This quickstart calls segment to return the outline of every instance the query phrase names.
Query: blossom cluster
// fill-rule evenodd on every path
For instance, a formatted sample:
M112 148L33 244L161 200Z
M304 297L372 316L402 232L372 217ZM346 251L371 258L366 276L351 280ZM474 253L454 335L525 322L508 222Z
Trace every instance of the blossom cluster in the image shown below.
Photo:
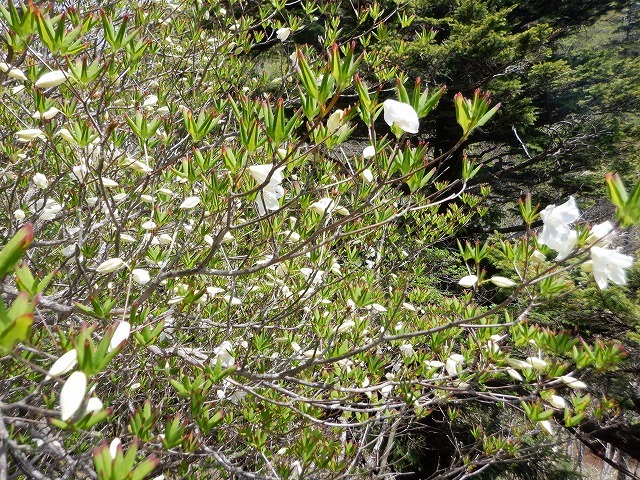
M619 285L626 285L626 272L633 264L633 257L622 253L615 249L608 248L615 236L615 228L609 220L592 227L586 242L592 259L586 264L585 270L593 271L593 277L600 289L607 289L609 281ZM546 245L558 253L556 261L562 260L571 254L576 248L578 241L578 232L570 227L581 215L573 196L568 201L561 205L548 205L540 214L544 227L538 239L539 244Z

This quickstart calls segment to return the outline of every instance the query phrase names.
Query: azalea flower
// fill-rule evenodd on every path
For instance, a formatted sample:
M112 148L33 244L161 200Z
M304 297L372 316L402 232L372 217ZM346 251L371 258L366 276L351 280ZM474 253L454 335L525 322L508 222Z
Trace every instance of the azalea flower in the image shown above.
M412 357L415 355L415 351L412 345L413 344L407 343L402 343L399 348L401 353L406 357Z
M367 168L361 172L360 176L365 183L369 184L373 182L374 180L373 174L372 174L371 170Z
M549 420L543 420L539 422L541 426L541 427L551 435L555 434L551 423Z
M458 282L459 285L465 288L472 288L478 281L478 276L474 275L469 275L462 277Z
M109 448L109 452L112 459L115 459L119 448L119 446L121 450L121 439L117 437L115 438L114 438L110 444Z
M62 128L56 132L55 136L60 136L65 140L70 143L76 144L77 143L75 139L69 130L65 128Z
M566 402L562 397L555 395L551 395L549 399L548 398L548 403L552 405L554 407L560 409L564 409L566 406Z
M538 264L542 263L546 261L546 257L543 253L536 249L531 255L530 258L530 262L536 264Z
M49 184L47 179L45 175L41 173L36 173L33 177L32 182L40 189L45 189L47 188Z
M510 357L506 359L507 364L511 366L512 368L521 370L524 369L528 369L532 368L532 364L529 363L525 361L518 359Z
M0 62L0 71L4 72L8 77L14 78L23 81L27 81L27 78L23 72L19 69L15 67L11 67L4 62Z
M565 375L558 378L564 383L571 388L576 389L587 389L587 385L583 382L569 375Z
M330 133L334 133L339 129L341 125L341 121L344 111L340 109L338 109L331 114L327 120L327 128Z
M26 129L18 131L15 134L19 142L28 142L33 140L37 138L44 138L42 130L35 128L31 129Z
M77 371L72 373L62 388L60 398L61 420L66 421L69 419L78 411L84 400L87 383L87 377L82 371Z
M280 185L284 177L282 172L284 168L283 167L275 169L273 164L265 164L263 165L257 165L249 167L249 173L254 178L257 183L261 184L265 183L270 173L271 175L268 184L262 188L256 199L256 205L261 216L265 215L267 210L274 211L280 209L279 199L284 196L284 190Z
M99 398L95 397L91 397L87 402L85 413L86 414L99 411L103 409L103 403Z
M78 165L76 165L72 167L72 177L74 177L78 182L83 183L88 172L88 169L86 165L82 164Z
M383 101L384 119L389 126L393 126L394 124L404 131L410 133L418 133L419 127L419 120L418 115L411 105L390 99Z
M325 214L329 214L335 209L337 205L336 205L335 201L330 198L325 197L313 203L308 208L321 215Z
M445 369L449 375L457 375L458 371L458 367L464 364L465 360L464 356L457 354L453 354L445 361Z
M54 87L66 82L67 78L64 72L60 70L54 70L43 75L35 82L35 86L39 88L45 88Z
M363 149L362 155L364 159L370 159L374 157L376 153L375 147L373 145L369 145Z
M117 258L111 258L101 263L95 270L99 273L110 273L115 271L119 269L124 265L124 261L122 259L115 257Z
M431 368L437 368L435 369L441 368L446 365L445 364L445 363L435 360L426 360L422 363L424 363L426 367Z
M129 322L125 321L120 321L113 334L111 338L108 351L111 351L115 349L125 341L128 339L131 330L131 326Z
M150 109L158 103L158 97L155 95L148 95L150 96L146 97L142 104L142 108L145 109Z
M64 354L56 360L48 372L47 376L44 379L47 380L54 376L59 376L63 375L67 373L73 369L77 363L77 352L74 348Z
M500 276L493 276L490 280L493 284L499 287L503 288L507 288L516 286L516 283L508 278Z
M140 285L144 285L150 282L151 278L149 272L143 269L133 269L131 272L133 281Z
M514 369L513 368L509 368L506 370L509 375L510 376L514 379L519 381L523 381L524 380L522 376Z
M102 178L101 179L102 183L105 188L114 188L119 186L119 183L111 179L104 177Z
M626 285L626 269L630 268L633 264L633 257L621 253L615 250L603 248L596 246L590 248L592 265L591 266L594 278L600 289L606 289L608 285L609 280L618 285Z
M572 196L568 201L559 206L554 205L550 205L540 212L540 216L544 224L542 232L538 239L539 243L548 246L559 253L558 258L562 259L574 248L577 241L577 234L568 227L581 216L573 197Z
M196 207L200 202L200 197L196 196L191 196L193 197L187 197L181 204L179 208L182 209L192 209Z
M530 364L533 369L537 370L541 370L541 371L546 369L548 365L547 362L539 358L535 357L527 357L526 362Z
M276 32L276 35L279 40L283 42L287 40L290 35L291 31L291 29L287 27L281 27L283 28L279 28Z
M609 220L604 222L596 225L591 228L590 234L586 241L587 245L596 245L602 247L606 246L614 237L610 234L615 230L613 225Z
M224 341L220 346L214 349L214 355L211 360L211 362L214 366L219 360L222 368L228 368L232 367L235 363L235 358L229 353L233 348L232 344L228 341Z
M51 108L41 113L39 112L35 112L32 116L32 118L37 119L49 120L54 117L59 113L60 113L60 110L55 107L51 107Z

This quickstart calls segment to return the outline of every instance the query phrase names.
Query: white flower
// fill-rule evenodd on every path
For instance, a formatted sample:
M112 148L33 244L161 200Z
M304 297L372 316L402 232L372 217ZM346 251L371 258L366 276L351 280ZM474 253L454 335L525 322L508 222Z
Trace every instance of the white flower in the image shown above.
M82 371L77 371L72 373L62 388L60 398L61 420L66 421L69 419L75 414L82 404L84 400L87 383L87 377Z
M587 389L587 385L584 382L580 381L569 375L565 375L558 378L564 383L571 388L576 389Z
M590 234L586 241L587 245L596 245L602 247L606 246L614 237L610 234L615 230L613 225L609 220L604 222L596 225L591 228Z
M346 321L336 328L336 332L339 333L343 333L352 330L355 326L355 322L352 320L346 320Z
M512 378L519 381L523 381L524 380L522 376L514 369L512 368L508 368L506 371Z
M511 366L512 368L521 370L524 369L528 369L533 368L531 364L525 361L518 359L510 357L506 359L507 364Z
M280 209L279 199L284 196L284 189L279 185L274 185L270 182L258 195L255 202L260 215L265 215L267 210L271 210L274 211Z
M459 285L465 288L472 288L478 281L478 277L475 275L469 275L462 277L458 282Z
M407 343L402 343L399 348L401 353L406 357L412 357L415 355L415 351L412 345L413 344Z
M109 448L109 452L112 459L115 459L116 456L118 451L118 447L120 447L121 443L121 439L117 437L115 438L114 438L110 444Z
M63 375L67 373L73 369L77 363L77 352L74 348L64 354L56 360L49 370L45 380L49 379L54 376L59 376Z
M113 334L111 338L108 351L111 351L117 348L123 342L127 340L130 334L131 328L130 322L124 321L120 321Z
M41 214L40 215L39 219L44 221L47 220L51 220L55 218L58 213L62 210L62 206L54 200L48 199L46 204Z
M99 398L95 397L91 397L87 402L85 413L86 414L99 411L103 409L103 403Z
M192 209L196 207L200 202L200 197L196 196L190 196L192 197L187 197L181 204L179 208L182 209Z
M231 305L239 305L242 303L241 299L238 298L230 295L226 295L222 297L225 301Z
M283 173L284 166L274 170L274 164L264 164L262 165L258 165L250 166L248 170L249 170L250 175L254 178L257 183L261 184L265 182L269 173L273 172L270 179L270 183L274 183L278 184L282 182L284 178Z
M361 172L360 176L365 183L372 183L374 180L373 174L372 174L371 170L367 168Z
M40 119L49 120L54 117L59 113L60 113L60 110L55 107L51 107L51 108L42 113L38 112L35 112L32 116L32 118L36 119Z
M230 350L232 350L232 344L228 341L224 341L220 346L214 349L214 355L212 358L211 362L214 366L219 360L222 367L227 368L232 367L235 363L235 358L230 354Z
M279 40L283 42L287 40L290 35L291 31L291 29L287 27L281 27L283 28L279 28L276 32L276 35Z
M86 165L82 164L78 165L76 165L72 167L72 175L78 182L83 183L88 172L88 169Z
M327 128L329 133L331 134L335 132L339 129L341 125L341 119L345 111L338 109L331 114L327 120Z
M45 88L54 87L59 85L63 83L67 80L65 73L60 70L54 70L43 75L35 82L35 86L39 88Z
M113 199L116 204L118 204L124 201L128 196L128 194L123 192L113 196Z
M555 260L560 261L567 257L574 249L577 244L578 237L576 230L571 230L567 239L566 243L556 246L559 248L555 248L558 254Z
M555 395L551 395L549 399L548 398L548 403L552 405L554 407L560 409L564 409L566 406L566 402L562 397Z
M403 301L402 306L405 310L412 312L416 312L417 311L415 307L410 303L406 302L404 302Z
M49 183L45 175L41 173L36 173L33 177L32 181L36 186L37 187L41 189L45 189L48 187Z
M124 265L124 261L122 259L115 257L117 258L111 258L101 263L96 269L97 272L102 273L110 273L115 271L119 269Z
M105 188L114 188L119 186L119 183L111 179L104 177L101 178L102 183Z
M146 109L150 109L158 103L158 97L155 95L149 95L149 96L145 98L142 104L142 108Z
M35 128L31 129L26 129L18 131L15 134L19 142L28 142L33 140L37 138L42 138L43 134L42 130Z
M533 369L538 370L545 370L548 366L547 362L539 358L535 357L528 357L525 361L530 364Z
M548 420L543 420L538 422L545 431L551 435L555 434L554 433L554 432L551 422Z
M543 253L536 249L531 255L530 258L530 262L534 264L538 264L542 263L546 261L546 257Z
M388 99L383 102L384 116L384 120L389 126L396 125L405 132L412 133L418 133L419 127L419 119L417 114L411 105L394 100Z
M449 375L457 375L458 371L458 367L465 363L465 359L462 355L458 354L453 354L445 361L445 369Z
M313 203L308 208L321 215L326 214L330 214L336 207L335 201L330 198L325 197Z
M13 212L13 214L14 218L19 221L20 221L27 217L26 216L25 212L21 209L18 209Z
M157 228L157 224L154 221L150 220L141 224L141 228L148 231L153 230Z
M580 212L572 196L569 200L560 206L550 205L540 212L540 216L544 224L543 230L538 239L539 243L546 245L556 251L565 253L572 250L575 245L571 234L572 230L568 226L580 217ZM562 258L567 255L558 255Z
M133 269L131 272L133 281L140 285L144 285L150 282L151 278L149 272L143 269Z
M387 312L387 308L380 304L376 303L372 303L369 307L370 308L376 311L376 312L383 313Z
M445 364L445 363L435 360L426 360L422 363L424 363L426 367L430 368L434 368L436 369L441 368L446 365Z
M626 274L625 270L629 268L633 265L633 257L621 253L615 250L603 248L594 245L591 249L592 270L594 278L600 289L606 289L608 285L609 280L618 285L626 285Z
M62 128L56 132L55 136L60 136L65 140L70 143L76 144L77 143L75 139L69 130L65 128Z
M364 159L370 159L374 157L376 153L375 147L373 145L369 145L363 149L362 155Z
M9 77L17 79L26 82L27 78L23 72L19 69L15 67L11 67L4 62L0 62L0 71L4 72Z
M493 284L499 287L506 288L512 287L516 285L516 283L509 279L505 277L499 276L493 276L490 280Z
M256 205L261 216L266 214L266 210L278 210L280 207L279 200L284 194L284 189L279 185L283 180L283 167L275 169L273 164L265 164L263 165L257 165L249 167L249 173L254 178L257 183L262 184L266 181L267 177L271 174L268 184L261 190L256 198Z
M322 278L325 271L304 267L300 269L300 273L307 279L311 280L312 284L317 284L322 282Z

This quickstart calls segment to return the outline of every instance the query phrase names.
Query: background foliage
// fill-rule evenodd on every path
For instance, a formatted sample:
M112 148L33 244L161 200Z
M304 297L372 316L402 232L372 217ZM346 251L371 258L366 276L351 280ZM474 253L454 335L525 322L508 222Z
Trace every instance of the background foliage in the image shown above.
M0 224L2 229L0 335L0 478L229 478L304 478L389 477L411 472L419 478L565 478L574 470L569 460L557 459L554 444L578 437L599 455L607 443L636 458L640 439L637 429L638 268L630 270L628 285L600 291L580 266L589 257L588 226L614 217L614 207L605 202L604 173L618 171L629 186L637 183L637 7L609 1L553 2L466 1L359 2L113 2L101 8L91 2L11 3L0 8L0 29L5 50L0 101ZM579 223L579 249L563 263L536 238L538 204L560 203L575 194L586 213ZM416 135L385 123L383 101L391 97L412 104L422 121ZM615 242L629 252L637 251L637 236L620 224ZM61 416L61 404L78 403L70 417ZM466 289L458 281L471 273L480 278ZM637 219L637 198L631 193L628 210ZM50 371L62 356L70 368Z

